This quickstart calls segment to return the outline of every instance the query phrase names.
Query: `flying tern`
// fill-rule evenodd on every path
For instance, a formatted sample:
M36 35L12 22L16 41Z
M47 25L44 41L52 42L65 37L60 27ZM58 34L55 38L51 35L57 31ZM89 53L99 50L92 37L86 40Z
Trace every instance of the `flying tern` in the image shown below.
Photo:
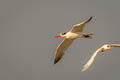
M54 64L55 64L63 57L64 53L64 52L72 43L75 39L80 38L91 38L93 34L91 33L82 33L84 27L86 26L84 25L91 21L92 17L89 18L89 19L78 24L74 25L73 26L71 30L67 32L60 33L59 35L56 35L56 37L64 37L64 39L57 48L56 51L54 60Z
M112 49L114 47L120 47L120 44L104 44L103 46L96 50L92 56L90 58L87 63L83 66L81 72L82 70L82 72L86 70L90 67L94 60L96 56L99 52L104 52L104 51Z

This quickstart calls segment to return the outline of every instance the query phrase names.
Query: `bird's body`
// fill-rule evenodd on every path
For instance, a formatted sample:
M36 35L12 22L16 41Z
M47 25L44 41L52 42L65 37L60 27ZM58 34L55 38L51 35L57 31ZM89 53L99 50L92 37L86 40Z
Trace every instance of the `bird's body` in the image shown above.
M67 32L65 38L68 39L75 39L79 37L80 36L79 32L75 33L71 32Z
M91 22L92 17L91 17L86 21L84 21L79 24L74 25L72 29L68 32L61 33L60 35L56 35L56 37L64 37L64 39L57 48L56 51L55 55L54 64L55 64L63 57L64 53L64 52L72 43L75 39L80 38L91 38L92 34L93 33L82 33L84 26L85 28L85 24L87 24L90 20Z
M65 38L68 39L72 39L83 38L87 38L91 37L92 33L85 33L77 32L75 33L71 32L67 32Z
M88 61L83 67L81 71L82 71L82 72L86 70L90 67L94 60L96 56L99 52L105 52L105 51L113 48L114 47L119 47L120 49L120 44L106 44L104 45L95 51Z

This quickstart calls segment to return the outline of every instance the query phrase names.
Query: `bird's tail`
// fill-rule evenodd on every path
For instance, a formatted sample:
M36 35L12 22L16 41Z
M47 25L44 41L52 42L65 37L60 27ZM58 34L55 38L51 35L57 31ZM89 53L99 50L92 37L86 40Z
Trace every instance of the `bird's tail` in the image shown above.
M83 35L84 38L88 38L91 39L93 34L94 33L88 33Z

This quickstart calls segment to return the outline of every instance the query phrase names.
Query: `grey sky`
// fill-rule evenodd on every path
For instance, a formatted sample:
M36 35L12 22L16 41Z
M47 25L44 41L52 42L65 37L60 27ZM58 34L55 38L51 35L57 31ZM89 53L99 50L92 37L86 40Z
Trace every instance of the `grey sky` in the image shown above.
M120 57L119 59L120 53L120 49L116 48L110 51L97 55L95 61L91 67L87 71L82 73L81 70L82 67L97 48L101 47L105 43L120 43L120 25L119 27L120 21L120 0L0 0L0 39L1 37L0 44L0 80L57 80L112 80L120 80L120 63L119 65ZM90 16L94 16L93 17L92 21L85 26L84 32L94 32L93 39L79 39L74 42L68 50L62 59L57 65L53 65L53 58L56 48L62 40L64 38L57 38L59 39L54 38L55 35L65 31L68 31L73 25L82 21L89 18Z

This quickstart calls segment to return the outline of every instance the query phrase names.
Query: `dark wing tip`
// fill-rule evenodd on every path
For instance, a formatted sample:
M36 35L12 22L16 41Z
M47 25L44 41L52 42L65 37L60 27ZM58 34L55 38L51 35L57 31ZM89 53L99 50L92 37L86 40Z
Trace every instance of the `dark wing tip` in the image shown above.
M54 64L55 64L59 61L54 60Z
M54 59L54 64L58 63L59 61L62 57L63 56L59 56Z
M88 22L92 20L92 16L86 21Z
M93 18L92 15L89 19L91 20Z
M86 24L91 21L92 17L92 15L88 20L83 23L84 24Z
M92 19L94 17L92 16L89 18Z
M57 57L54 61L54 65L55 64L61 59L59 57L57 60Z

